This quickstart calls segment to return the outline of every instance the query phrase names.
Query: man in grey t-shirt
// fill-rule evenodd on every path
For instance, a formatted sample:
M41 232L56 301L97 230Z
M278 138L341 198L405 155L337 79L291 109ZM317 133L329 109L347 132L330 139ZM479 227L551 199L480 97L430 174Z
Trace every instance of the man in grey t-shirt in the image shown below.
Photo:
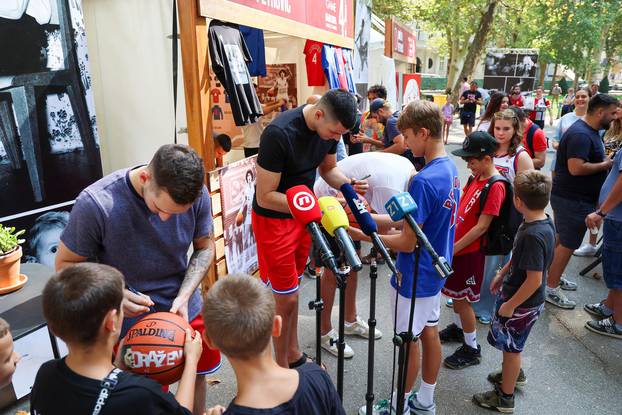
M83 190L76 200L67 226L62 234L56 261L56 270L87 260L103 263L114 267L121 271L125 279L123 310L126 317L123 327L122 336L140 316L150 311L171 311L187 319L195 330L203 331L203 323L200 312L201 298L198 289L214 258L213 228L209 193L204 185L204 169L202 160L190 147L182 145L165 145L158 150L148 165L114 172ZM205 406L205 375L219 369L221 356L204 343L202 356L198 366L195 393L195 413L203 414ZM194 251L189 261L187 254L191 244Z

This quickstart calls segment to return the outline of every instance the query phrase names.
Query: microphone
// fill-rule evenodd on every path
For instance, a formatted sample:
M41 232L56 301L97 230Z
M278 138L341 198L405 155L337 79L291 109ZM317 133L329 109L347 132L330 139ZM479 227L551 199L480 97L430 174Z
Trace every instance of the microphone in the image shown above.
M344 183L340 189L363 233L371 238L374 246L382 256L390 270L397 276L400 276L385 245L378 235L377 225L354 190L354 188L348 183Z
M397 221L404 219L416 234L419 244L423 246L430 255L432 259L432 263L441 278L446 278L453 274L453 270L447 260L443 257L437 254L427 238L410 213L417 210L417 206L410 194L405 191L391 197L385 205L387 211L393 221Z
M327 232L332 236L336 238L344 254L349 265L354 271L358 271L362 269L362 263L356 252L353 242L347 232L349 225L348 217L343 208L336 198L331 196L325 196L318 199L322 214L321 223Z
M325 237L320 228L319 223L322 217L320 208L317 200L315 196L307 186L303 185L299 185L291 188L286 191L286 195L289 208L292 215L297 222L306 227L311 235L315 249L319 252L322 263L337 276L338 267L336 259Z

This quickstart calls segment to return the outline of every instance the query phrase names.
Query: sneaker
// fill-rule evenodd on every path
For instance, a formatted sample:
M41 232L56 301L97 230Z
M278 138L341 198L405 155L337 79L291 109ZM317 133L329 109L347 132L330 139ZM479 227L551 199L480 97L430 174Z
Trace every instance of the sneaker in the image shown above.
M578 287L578 284L569 280L565 278L565 274L564 276L563 274L560 280L560 287L562 290L571 291L576 291Z
M584 306L584 310L599 320L605 319L612 316L612 314L606 313L603 306L604 306L602 302L598 302L600 303L590 304L585 304Z
M495 390L490 391L473 395L473 402L479 406L485 408L492 409L502 413L510 413L510 414L514 412L514 396L507 398L500 393L496 387Z
M441 343L449 343L453 342L460 343L464 343L464 337L463 330L458 327L455 323L451 323L444 329L439 332L439 335Z
M586 322L585 327L589 330L595 333L615 338L622 339L622 331L617 328L613 317L609 317L601 320L591 321Z
M420 415L435 415L435 411L436 407L434 403L427 407L421 404L418 400L416 393L412 393L408 400L408 406L411 414Z
M369 337L369 328L368 324L357 316L355 322L351 323L346 322L345 324L344 331L346 335L356 335L368 339ZM382 336L382 332L375 327L374 339L379 340Z
M563 309L574 309L576 306L576 302L569 300L558 288L554 292L550 293L546 292L545 301L556 306Z
M463 343L452 355L447 357L444 361L444 365L449 368L455 370L464 368L470 366L479 364L481 361L481 345L478 345L477 349L471 347Z
M589 243L585 243L573 252L573 255L581 257L591 257L595 255L597 251L597 247Z
M370 265L371 261L374 257L373 251L369 253L369 254L361 258L361 260L362 264L366 265ZM381 265L385 263L385 259L379 254L378 254L375 259L376 259L376 263L377 265Z
M327 351L335 356L338 356L338 351L337 344L338 336L337 332L332 328L331 331L325 335L321 335L321 347ZM344 358L349 359L354 356L353 350L346 342L344 350Z
M480 323L484 325L490 325L492 320L491 319L490 317L486 316L478 316L477 318Z
M490 373L487 378L488 381L499 386L502 382L502 370L498 370L498 371ZM525 373L521 367L518 377L516 381L516 387L524 387L527 383L527 379Z
M318 274L315 269L310 266L310 263L307 263L306 267L305 265L304 274L305 276L311 279L315 279L318 278ZM320 270L319 276L321 276L321 272Z
M451 298L447 298L446 301L446 306L450 308L453 308L453 299Z
M372 406L372 415L395 415L397 412L397 408L396 401L397 400L393 399L393 405L391 409L390 406L391 402L387 399L382 399ZM404 405L403 415L408 415L410 412L409 403L407 399ZM366 408L366 404L359 409L358 414L361 415L367 415Z

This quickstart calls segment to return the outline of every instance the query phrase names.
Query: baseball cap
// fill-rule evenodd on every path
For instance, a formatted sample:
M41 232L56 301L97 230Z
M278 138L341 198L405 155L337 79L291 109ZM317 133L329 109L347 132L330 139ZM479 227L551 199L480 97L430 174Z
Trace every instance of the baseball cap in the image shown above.
M386 103L384 99L380 98L375 98L370 104L370 110L369 108L370 113L374 113L384 107Z
M452 154L461 157L477 157L485 155L491 155L495 153L498 148L498 144L494 138L488 132L482 131L476 131L467 136L463 142L462 149L452 151Z

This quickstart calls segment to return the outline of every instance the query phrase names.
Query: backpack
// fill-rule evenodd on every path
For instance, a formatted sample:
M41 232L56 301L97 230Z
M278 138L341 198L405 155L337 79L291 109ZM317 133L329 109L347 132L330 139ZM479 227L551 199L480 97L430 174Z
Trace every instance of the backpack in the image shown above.
M505 199L500 210L499 216L494 217L487 231L481 238L481 252L488 256L493 255L507 255L512 251L514 239L517 231L522 221L522 217L513 204L513 190L512 185L508 179L501 175L495 175L489 179L482 189L480 196L480 214L484 209L488 194L492 185L499 181L504 183L506 191ZM468 182L470 184L474 178L471 176Z
M534 158L536 153L535 151L534 146L533 140L534 142L534 136L536 132L540 128L537 124L533 123L530 127L527 132L526 140L527 150L528 148L530 154L534 154L533 155ZM547 143L547 148L549 143L548 142L548 137L546 137ZM537 170L541 170L538 167Z

